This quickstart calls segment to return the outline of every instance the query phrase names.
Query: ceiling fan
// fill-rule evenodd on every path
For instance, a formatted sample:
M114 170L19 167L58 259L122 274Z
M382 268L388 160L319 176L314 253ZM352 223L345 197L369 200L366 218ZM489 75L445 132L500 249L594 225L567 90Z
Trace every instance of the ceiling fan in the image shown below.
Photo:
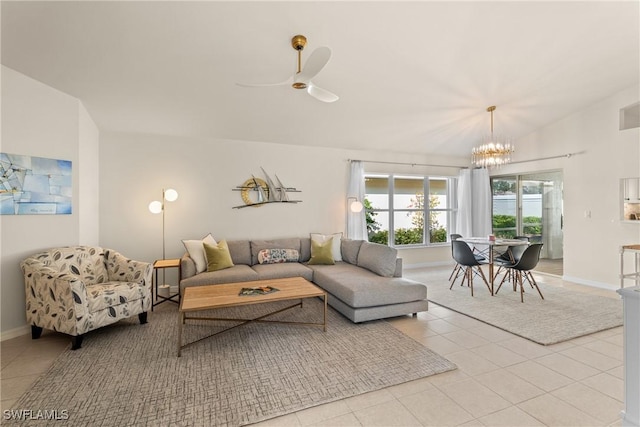
M302 51L306 45L307 41L306 37L302 35L295 35L291 41L292 46L298 53L297 70L295 74L283 82L270 84L251 84L237 83L237 85L244 87L265 87L290 85L296 89L306 89L308 94L321 101L329 103L337 101L339 97L332 93L315 85L311 80L323 69L330 59L331 55L331 50L327 47L320 47L314 50L306 62L303 69L301 65L301 57Z

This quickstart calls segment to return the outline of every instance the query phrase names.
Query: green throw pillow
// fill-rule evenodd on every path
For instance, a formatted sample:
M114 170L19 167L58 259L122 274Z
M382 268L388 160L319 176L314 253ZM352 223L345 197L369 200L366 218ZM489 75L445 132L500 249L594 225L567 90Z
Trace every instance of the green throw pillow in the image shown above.
M323 242L318 242L314 240L311 240L311 258L309 262L310 265L331 265L335 264L334 259L332 252L332 247L333 237L332 237Z
M203 242L203 244L207 259L207 271L210 272L229 268L234 266L226 241L222 240L216 245L211 245Z

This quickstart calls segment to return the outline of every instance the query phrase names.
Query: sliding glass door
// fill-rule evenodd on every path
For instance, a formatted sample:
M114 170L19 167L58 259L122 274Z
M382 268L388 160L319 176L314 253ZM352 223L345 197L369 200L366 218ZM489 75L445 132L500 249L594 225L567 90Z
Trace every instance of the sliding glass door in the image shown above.
M563 218L562 203L562 171L554 171L521 175L493 177L491 181L493 198L493 232L497 237L511 238L517 236L528 236L531 242L544 243L541 258L558 259L563 257L563 246L562 223Z

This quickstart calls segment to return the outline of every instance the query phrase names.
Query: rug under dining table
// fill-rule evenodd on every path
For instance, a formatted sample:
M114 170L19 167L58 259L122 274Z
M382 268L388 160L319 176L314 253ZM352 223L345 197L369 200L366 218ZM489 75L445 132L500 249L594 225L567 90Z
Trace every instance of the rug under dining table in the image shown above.
M448 278L452 268L441 268L422 272L407 271L405 276L426 283L428 287L428 298L430 302L476 319L511 333L543 345L549 345L623 325L623 308L621 299L616 296L612 298L583 292L573 291L560 286L545 283L545 278L541 276L536 280L545 299L541 299L536 290L525 283L524 304L520 300L520 293L513 291L511 284L507 283L493 297L479 276L474 279L474 294L472 298L468 286L460 286L461 281L459 278L451 290ZM501 278L494 284L497 290Z

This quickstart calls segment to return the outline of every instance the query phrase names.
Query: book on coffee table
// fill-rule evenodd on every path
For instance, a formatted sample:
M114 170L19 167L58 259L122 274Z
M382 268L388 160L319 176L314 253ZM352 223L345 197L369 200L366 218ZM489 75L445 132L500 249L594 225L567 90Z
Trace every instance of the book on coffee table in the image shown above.
M279 291L279 289L270 286L266 286L264 287L246 288L242 288L239 294L239 296L240 296L263 295Z

